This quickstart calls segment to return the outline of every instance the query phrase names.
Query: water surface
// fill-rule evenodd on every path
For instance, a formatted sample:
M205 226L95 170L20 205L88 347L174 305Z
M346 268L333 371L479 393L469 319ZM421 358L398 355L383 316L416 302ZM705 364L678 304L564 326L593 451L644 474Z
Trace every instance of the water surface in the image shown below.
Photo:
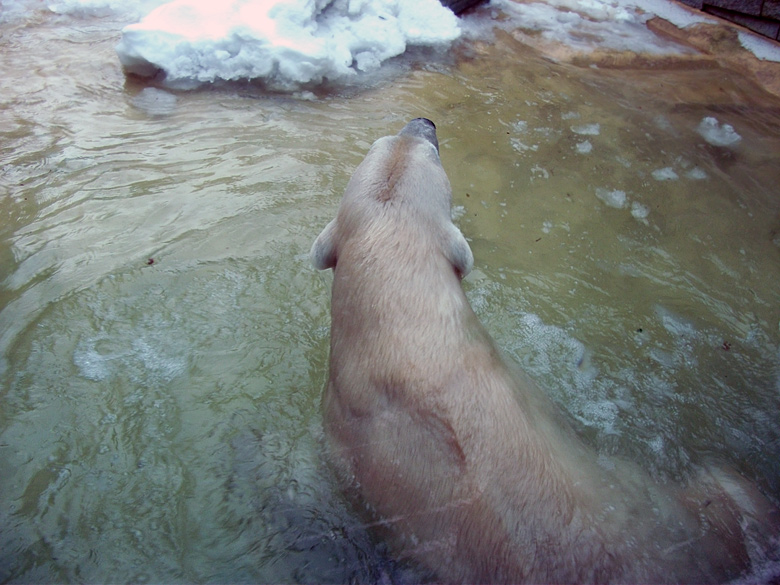
M249 83L174 94L125 79L114 52L121 23L109 15L56 15L43 10L0 23L0 214L0 347L0 580L16 582L321 582L420 581L427 576L392 559L339 496L320 456L319 396L327 375L329 277L312 270L306 257L310 244L335 211L348 178L375 138L398 131L409 118L425 114L438 125L443 163L452 181L456 220L473 247L477 268L464 284L472 304L498 343L540 382L602 458L623 457L639 461L660 481L680 481L712 459L741 471L777 503L780 492L780 194L780 99L760 89L748 74L681 57L665 67L650 59L612 68L595 54L572 63L555 59L504 32L491 42L465 41L446 62L403 66L395 78L360 89L318 91L315 99L266 94ZM732 127L742 140L731 146L714 146L696 130L708 116Z

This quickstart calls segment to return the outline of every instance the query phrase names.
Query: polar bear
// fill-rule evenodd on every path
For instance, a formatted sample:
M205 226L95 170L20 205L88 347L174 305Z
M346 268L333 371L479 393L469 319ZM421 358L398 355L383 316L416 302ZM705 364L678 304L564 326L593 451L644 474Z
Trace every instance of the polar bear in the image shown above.
M658 485L635 466L622 464L612 471L604 470L531 378L506 361L472 311L460 283L473 266L472 250L451 219L451 188L439 158L435 125L422 117L409 122L397 135L377 139L349 182L337 214L314 242L310 256L316 269L333 269L329 379L322 400L324 429L330 457L341 481L372 513L399 557L415 559L445 582L567 583L606 582L715 582L738 577L751 567L743 526L761 498L736 475L706 473L695 486L682 490Z

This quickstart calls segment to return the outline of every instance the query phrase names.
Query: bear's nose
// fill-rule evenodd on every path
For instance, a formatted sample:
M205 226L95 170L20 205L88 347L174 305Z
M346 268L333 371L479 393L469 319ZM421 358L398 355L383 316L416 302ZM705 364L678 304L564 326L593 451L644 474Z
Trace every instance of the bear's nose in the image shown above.
M439 147L436 132L436 126L430 119L420 117L422 118L416 118L407 123L399 133L399 135L410 135L425 139L433 145L434 145L438 153Z

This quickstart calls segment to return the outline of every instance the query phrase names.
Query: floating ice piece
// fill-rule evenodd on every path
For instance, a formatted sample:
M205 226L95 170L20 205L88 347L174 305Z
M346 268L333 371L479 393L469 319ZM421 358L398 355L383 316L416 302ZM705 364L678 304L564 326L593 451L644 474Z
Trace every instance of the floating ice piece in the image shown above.
M523 120L518 120L511 124L514 131L519 133L523 133L527 132L528 128L528 122Z
M619 190L611 190L604 188L597 188L595 193L597 197L607 205L607 206L620 209L625 207L627 204L627 197L625 191Z
M585 140L585 141L578 143L575 148L577 153L582 154L589 154L592 150L592 145L589 140Z
M734 145L740 142L742 138L733 128L731 125L727 124L720 125L717 119L713 117L704 117L697 128L698 133L710 144L716 146L725 147Z
M532 180L536 178L549 179L550 175L549 171L542 167L536 164L531 168L531 178Z
M514 150L518 152L523 153L530 151L536 152L540 146L535 144L527 145L517 138L511 138L510 142Z
M600 123L594 123L592 124L586 124L578 126L572 126L571 129L573 133L580 135L584 135L595 136L600 134Z
M707 173L702 169L698 167L694 167L685 173L686 178L693 180L702 180L708 177Z
M676 180L680 178L675 171L670 167L666 167L660 169L654 170L652 173L653 178L658 181Z
M642 220L646 218L649 214L650 210L647 206L636 201L631 203L631 215L636 219Z
M229 0L218 2L211 0L174 0L155 9L139 22L125 27L116 51L123 66L127 72L149 77L163 70L166 84L178 87L190 87L219 80L262 79L273 89L295 90L306 84L317 84L326 79L338 81L355 76L359 71L375 71L385 60L404 53L408 46L447 46L461 34L457 17L436 0Z

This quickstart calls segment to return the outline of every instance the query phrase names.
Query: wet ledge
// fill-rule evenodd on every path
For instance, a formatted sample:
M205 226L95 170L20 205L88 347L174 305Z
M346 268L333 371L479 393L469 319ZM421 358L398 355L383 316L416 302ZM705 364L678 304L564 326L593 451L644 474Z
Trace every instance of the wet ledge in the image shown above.
M697 50L702 56L700 61L712 60L721 67L752 75L757 83L764 89L775 96L780 98L780 62L761 60L750 51L743 47L739 39L741 28L724 21L716 24L700 23L680 28L661 18L654 18L648 21L647 26L655 33Z
M780 40L780 0L679 0L687 5L713 15L741 25L759 34L775 40Z

